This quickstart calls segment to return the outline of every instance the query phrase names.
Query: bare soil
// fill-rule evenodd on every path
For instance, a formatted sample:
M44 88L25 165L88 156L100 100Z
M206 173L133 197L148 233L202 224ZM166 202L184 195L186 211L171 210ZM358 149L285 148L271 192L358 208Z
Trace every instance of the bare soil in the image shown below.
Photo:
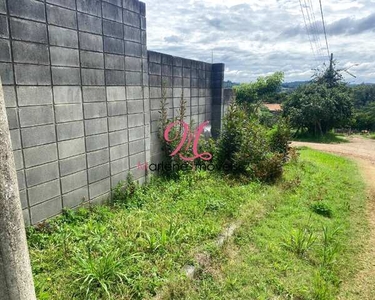
M367 186L368 199L367 204L367 214L370 232L368 242L359 259L361 262L361 270L348 282L343 283L339 299L350 299L375 300L375 140L367 139L360 137L349 137L349 143L335 144L324 144L301 142L293 142L292 146L297 147L306 146L313 149L340 155L350 158L356 161L359 167Z

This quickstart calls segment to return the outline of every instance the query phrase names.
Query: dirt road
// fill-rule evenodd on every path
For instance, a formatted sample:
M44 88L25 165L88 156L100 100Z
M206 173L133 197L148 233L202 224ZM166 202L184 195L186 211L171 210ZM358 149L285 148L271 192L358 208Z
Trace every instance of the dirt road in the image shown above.
M370 235L367 246L364 250L360 258L362 268L358 274L348 282L343 283L339 299L375 300L375 140L366 139L359 137L349 137L350 143L334 144L323 144L311 143L293 142L292 146L306 146L318 150L332 153L344 156L352 159L357 162L368 188L368 194L367 213L370 230Z

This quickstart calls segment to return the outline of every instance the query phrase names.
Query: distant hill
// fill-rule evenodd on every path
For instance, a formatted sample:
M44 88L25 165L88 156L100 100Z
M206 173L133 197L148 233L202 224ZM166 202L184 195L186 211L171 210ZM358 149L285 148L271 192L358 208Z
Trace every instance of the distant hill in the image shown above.
M295 81L291 82L287 82L282 84L282 88L288 90L293 90L297 88L302 85L309 83L309 81Z

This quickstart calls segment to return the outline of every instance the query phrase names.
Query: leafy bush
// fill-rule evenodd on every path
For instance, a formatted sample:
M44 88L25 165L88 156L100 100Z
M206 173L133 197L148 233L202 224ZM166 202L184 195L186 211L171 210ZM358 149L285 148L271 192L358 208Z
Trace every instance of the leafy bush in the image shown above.
M317 214L328 218L331 218L333 214L332 210L328 204L322 201L320 201L311 205L311 209Z
M137 181L135 182L131 173L129 173L126 180L121 182L114 188L113 195L113 202L116 204L122 204L129 205L129 203L131 199L134 195L139 186Z
M289 151L289 143L291 139L291 132L289 124L287 120L285 119L280 119L276 126L269 132L270 145L271 151L282 154L283 154L285 158Z
M244 175L249 179L257 179L268 182L273 182L281 177L284 159L288 152L287 142L288 144L288 130L286 125L282 125L272 133L269 136L265 127L261 125L258 119L249 115L247 110L243 105L236 103L232 103L224 119L223 128L217 147L216 158L216 166L227 173L231 173L237 175Z

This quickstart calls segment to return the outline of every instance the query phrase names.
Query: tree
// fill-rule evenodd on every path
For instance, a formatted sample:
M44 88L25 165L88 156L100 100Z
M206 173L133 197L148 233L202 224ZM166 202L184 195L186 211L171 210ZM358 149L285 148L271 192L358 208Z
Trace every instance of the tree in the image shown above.
M257 104L260 102L267 102L276 96L280 89L285 75L281 72L277 72L272 75L264 77L259 77L256 82L246 83L233 87L236 95L236 102L241 103Z
M25 230L19 194L16 171L13 153L12 149L3 93L0 78L0 295L0 299L19 300L36 300L27 245Z

